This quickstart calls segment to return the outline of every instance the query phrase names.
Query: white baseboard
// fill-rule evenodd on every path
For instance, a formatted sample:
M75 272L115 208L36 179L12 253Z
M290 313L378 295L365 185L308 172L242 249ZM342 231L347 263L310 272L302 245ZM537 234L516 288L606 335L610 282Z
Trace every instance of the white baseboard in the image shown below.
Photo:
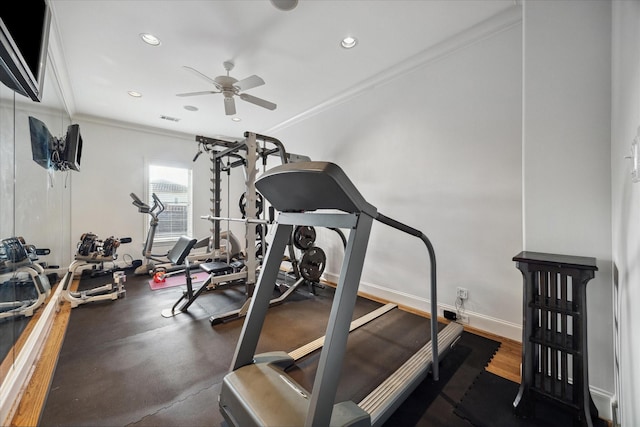
M613 394L599 388L590 385L589 390L590 388L591 395L598 412L599 417L603 419L611 421L613 418L612 403L614 400Z
M430 313L430 300L396 290L391 289L366 282L361 282L359 289L362 292L421 312ZM489 316L467 310L465 313L469 318L469 326L503 337L522 342L522 329L521 325L509 322ZM456 311L455 307L446 304L438 303L438 315L442 317L444 310ZM325 272L324 276L327 281L337 283L338 279L338 275Z

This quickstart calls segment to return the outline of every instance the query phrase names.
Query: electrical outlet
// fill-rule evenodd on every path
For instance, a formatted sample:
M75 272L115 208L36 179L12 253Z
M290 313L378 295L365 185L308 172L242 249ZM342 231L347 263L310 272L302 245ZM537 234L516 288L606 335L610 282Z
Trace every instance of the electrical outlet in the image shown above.
M457 298L464 300L468 299L468 291L466 288L458 287L457 290Z
M453 311L448 310L444 310L443 313L443 317L446 319L455 321L457 317L456 313Z
M469 324L469 316L466 314L462 314L458 313L456 316L456 320L458 323L465 324Z

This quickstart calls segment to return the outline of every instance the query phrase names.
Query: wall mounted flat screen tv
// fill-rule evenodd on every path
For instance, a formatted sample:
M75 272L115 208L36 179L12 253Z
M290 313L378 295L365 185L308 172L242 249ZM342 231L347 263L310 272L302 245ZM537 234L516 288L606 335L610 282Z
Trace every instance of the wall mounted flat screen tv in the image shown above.
M37 118L29 116L29 121L30 135L32 154L32 160L44 168L64 171L69 170L80 171L80 166L83 141L78 124L72 124L67 127L67 131L64 136L59 138L52 135L45 124Z
M37 102L41 102L48 48L51 19L51 10L46 0L30 0L28 1L3 1L0 7L0 81L13 90Z

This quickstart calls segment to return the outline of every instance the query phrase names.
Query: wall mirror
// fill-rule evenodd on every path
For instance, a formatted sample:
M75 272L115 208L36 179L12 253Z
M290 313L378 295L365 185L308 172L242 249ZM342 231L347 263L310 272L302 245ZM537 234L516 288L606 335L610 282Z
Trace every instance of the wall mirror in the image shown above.
M51 135L58 138L64 136L71 121L62 96L62 91L51 62L47 62L41 102L35 102L0 83L0 241L0 372L0 391L13 373L16 361L26 341L49 301L59 277L70 262L70 202L71 174L77 172L53 170L34 160L34 152L31 141L29 118L33 117L45 124ZM16 258L11 246L18 247L15 238L19 238L23 248L27 249L28 260ZM43 274L50 283L51 291L37 286L37 280ZM45 294L45 301L36 301ZM44 266L41 271L33 265Z

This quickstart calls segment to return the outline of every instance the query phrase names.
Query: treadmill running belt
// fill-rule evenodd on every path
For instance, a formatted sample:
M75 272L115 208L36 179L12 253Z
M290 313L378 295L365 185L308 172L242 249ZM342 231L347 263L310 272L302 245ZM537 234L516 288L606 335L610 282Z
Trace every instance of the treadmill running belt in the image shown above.
M335 402L350 400L356 403L360 401L430 340L430 320L396 308L356 330L350 333ZM286 372L290 377L307 390L311 391L320 356L320 350L300 360ZM439 324L439 330L444 328L445 324Z

